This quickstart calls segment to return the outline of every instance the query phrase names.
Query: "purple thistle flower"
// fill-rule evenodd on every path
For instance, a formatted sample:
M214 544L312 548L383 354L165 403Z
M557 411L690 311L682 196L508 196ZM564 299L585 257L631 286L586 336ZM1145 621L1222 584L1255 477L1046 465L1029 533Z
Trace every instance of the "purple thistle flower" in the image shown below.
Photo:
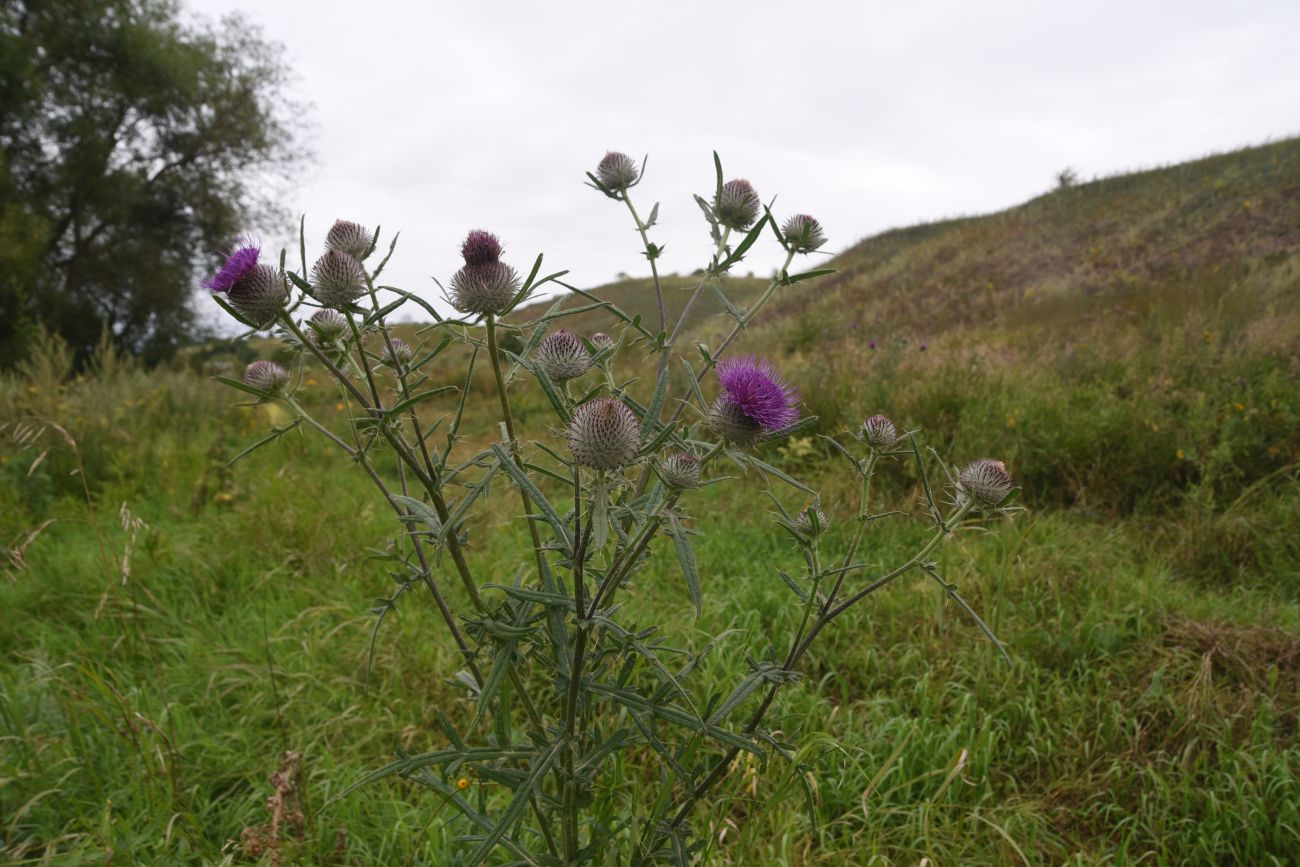
M766 430L775 430L792 425L798 418L798 393L780 379L769 360L759 359L751 354L722 361L717 368L718 379L731 403L750 419Z
M484 230L477 229L470 232L461 246L461 253L467 266L478 266L497 262L502 252L502 246L497 236Z
M260 255L260 246L247 241L244 246L237 247L229 255L221 270L215 275L200 285L214 292L227 292L235 284L248 275L257 266Z
M876 342L873 338L868 341L868 348L872 350L876 349Z

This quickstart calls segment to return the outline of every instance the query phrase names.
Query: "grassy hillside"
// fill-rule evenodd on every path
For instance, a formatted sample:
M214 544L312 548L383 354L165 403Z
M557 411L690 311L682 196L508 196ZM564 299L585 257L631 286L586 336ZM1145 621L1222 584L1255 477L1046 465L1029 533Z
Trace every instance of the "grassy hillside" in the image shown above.
M1181 864L1291 864L1300 822L1300 540L1300 142L1292 141L1060 190L1003 213L903 229L865 240L831 262L839 274L786 290L737 347L770 355L794 378L828 434L882 410L954 461L1000 455L1024 485L1028 513L952 544L946 573L1008 644L1009 667L931 585L911 581L836 622L803 684L783 695L778 722L814 765L815 822L787 768L751 769L727 791L739 802L726 818L701 814L719 864ZM439 746L435 713L473 713L442 676L455 670L455 653L424 598L406 597L381 625L370 683L365 675L374 604L395 588L375 556L394 530L353 465L297 435L227 465L281 416L274 407L237 408L230 392L185 369L147 371L108 357L76 379L54 345L0 386L0 739L0 860L15 863L255 863L238 842L243 829L267 823L268 778L287 749L303 753L301 864L449 864L464 827L422 791L393 780L330 800L396 750ZM631 589L644 623L662 623L672 644L723 635L700 676L717 688L791 616L776 571L797 559L756 505L761 479L710 488L693 503L706 608L694 621L671 553L660 552ZM773 443L764 458L822 487L833 524L829 545L843 544L846 483L819 438ZM502 488L467 529L476 574L513 574L515 500ZM513 389L524 437L551 442L542 400L522 381ZM879 484L887 507L916 511L915 479L906 465L885 467ZM914 545L921 527L881 523L869 555L888 562ZM647 280L602 287L597 294L649 318L653 303ZM495 437L492 389L484 376L474 380L469 425ZM337 422L336 393L308 379L303 400ZM714 344L726 325L717 304L691 336ZM742 305L759 284L740 279L726 289ZM673 305L695 284L689 275L668 283ZM578 330L611 330L588 314Z

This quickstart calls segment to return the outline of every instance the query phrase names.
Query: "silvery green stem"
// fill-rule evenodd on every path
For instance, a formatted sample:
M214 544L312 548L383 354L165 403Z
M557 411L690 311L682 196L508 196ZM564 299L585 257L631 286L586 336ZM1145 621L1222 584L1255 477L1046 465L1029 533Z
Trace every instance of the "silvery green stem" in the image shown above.
M495 316L489 313L485 318L488 351L496 385L510 453L512 458L521 471L526 472L519 452L508 395L501 368L497 344ZM537 564L539 580L545 570L542 560L544 556L538 531L533 521L525 516ZM523 488L519 489L524 516L533 514L533 506L530 498Z
M582 522L581 470L576 464L573 469L574 505L574 557L573 561L575 636L572 665L564 709L566 743L564 759L566 778L563 784L562 815L563 838L566 863L576 863L579 841L577 791L574 766L575 737L580 684L588 638L588 628L583 624L585 544Z
M758 299L747 311L720 345L716 351L711 353L714 363L719 358L747 325L761 310L771 298L778 287L782 284L781 275L786 274L795 254L792 249L788 253L783 265ZM712 365L707 365L705 371Z
M666 326L666 311L663 291L656 264L657 254L652 252L652 246L647 234L647 228L642 221L631 200L629 190L624 190L621 197L627 206L636 224L637 229L641 237L647 258L651 268L655 287L658 311L658 322L659 332L663 332Z
M870 516L869 505L870 488L879 454L875 448L871 448L863 474L858 513L854 533L841 565L841 569L823 607L823 611L828 610L838 595L848 568L852 563L861 545Z
M665 345L665 349L660 361L660 367L666 366L670 350L675 344L689 319L693 309L704 289L716 276L713 272L719 261L725 248L731 231L730 227L725 227L716 245L711 267L707 269L682 311L676 324Z
M587 617L592 618L602 604L616 592L627 571L636 560L652 538L658 526L658 516L666 509L674 507L681 493L675 492L667 497L651 512L647 515L638 534L623 550L621 555L616 554L615 558L593 597Z
M391 333L384 318L379 315L381 309L372 276L367 274L367 289L385 345L386 350L393 361L394 370L399 386L400 396L404 401L411 396L406 376L408 372L405 365L397 357L392 340ZM425 435L415 407L411 406L409 416L418 447L424 460L427 473L432 477L437 477L437 472L428 448Z

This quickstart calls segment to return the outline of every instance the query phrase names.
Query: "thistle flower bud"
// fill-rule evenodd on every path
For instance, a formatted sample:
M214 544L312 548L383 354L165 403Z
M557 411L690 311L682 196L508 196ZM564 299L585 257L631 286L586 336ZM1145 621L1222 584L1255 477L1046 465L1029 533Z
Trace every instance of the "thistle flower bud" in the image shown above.
M632 410L619 400L611 397L599 397L579 405L574 411L567 430L568 444L576 463L593 469L616 470L633 463L641 444L640 424Z
M535 356L537 362L551 380L562 382L582 376L589 370L592 364L592 357L581 340L574 333L560 329L546 335L536 349Z
M248 320L259 327L268 327L285 308L289 295L284 276L278 269L267 265L259 264L253 267L246 276L231 286L227 294L230 304Z
M477 229L469 232L461 247L461 254L467 266L473 266L484 265L497 262L503 250L502 246L497 236L484 230Z
M784 237L796 252L807 253L817 250L826 243L826 238L820 223L811 216L800 214L789 218L784 225L782 231Z
M993 506L1002 502L1011 491L1014 485L1013 479L1002 461L990 459L981 459L973 462L960 471L958 478L959 489L974 499L977 505Z
M341 252L349 255L360 261L365 259L369 254L374 244L374 234L358 223L337 219L326 235L325 244L327 250Z
M343 307L357 300L365 292L367 275L359 260L349 253L331 249L316 261L312 269L310 279L313 295L323 304L333 307Z
M201 284L215 293L225 293L229 304L244 318L258 327L269 326L284 308L288 298L288 288L283 275L278 269L259 263L260 247L254 243L246 243L231 252L220 271Z
M322 341L327 342L340 338L348 329L347 319L338 311L331 309L321 309L311 316L311 322L314 326L319 337Z
M614 338L603 332L598 332L590 336L589 340L598 351L603 351L607 349L612 349L616 344Z
M861 426L861 436L869 445L875 448L887 448L893 446L898 438L897 429L890 419L880 413L866 420Z
M710 407L708 418L710 424L714 431L727 442L741 448L746 448L757 442L764 432L762 425L746 414L740 405L728 395L724 394L717 397Z
M261 360L250 363L245 371L243 378L244 383L260 391L273 395L277 395L283 392L289 381L289 372L281 366L271 361Z
M386 360L391 366L405 368L413 360L413 349L405 340L392 336L385 348Z
M761 203L751 184L745 179L736 179L724 184L715 204L715 213L720 223L734 230L745 231L752 227L761 209Z
M519 280L513 268L497 261L491 261L478 264L468 264L453 275L450 284L450 301L460 312L486 315L504 312L520 288Z
M607 152L598 165L597 170L597 175L600 181L604 186L613 191L624 191L638 180L639 173L636 164L628 155L618 152Z
M823 511L816 505L812 505L799 512L794 522L797 530L805 536L821 535L829 526L829 520ZM817 528L814 534L812 516L815 515L817 520Z
M668 455L660 464L660 475L668 485L674 488L687 489L700 487L702 472L702 465L700 459L695 455L685 452L676 452Z

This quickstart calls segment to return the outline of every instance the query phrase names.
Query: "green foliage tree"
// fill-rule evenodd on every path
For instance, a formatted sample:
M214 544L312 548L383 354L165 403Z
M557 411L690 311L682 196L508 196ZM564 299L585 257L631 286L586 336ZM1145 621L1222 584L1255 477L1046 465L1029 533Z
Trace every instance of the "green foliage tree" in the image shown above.
M180 6L172 0L11 0L0 5L0 368L21 358L32 333L42 327L62 336L83 359L107 332L118 347L153 361L164 357L195 330L195 275L214 264L240 225L273 215L274 208L254 193L268 178L283 177L301 153L294 140L293 103L285 97L288 73L275 47L241 17L226 18L218 25L182 22Z

